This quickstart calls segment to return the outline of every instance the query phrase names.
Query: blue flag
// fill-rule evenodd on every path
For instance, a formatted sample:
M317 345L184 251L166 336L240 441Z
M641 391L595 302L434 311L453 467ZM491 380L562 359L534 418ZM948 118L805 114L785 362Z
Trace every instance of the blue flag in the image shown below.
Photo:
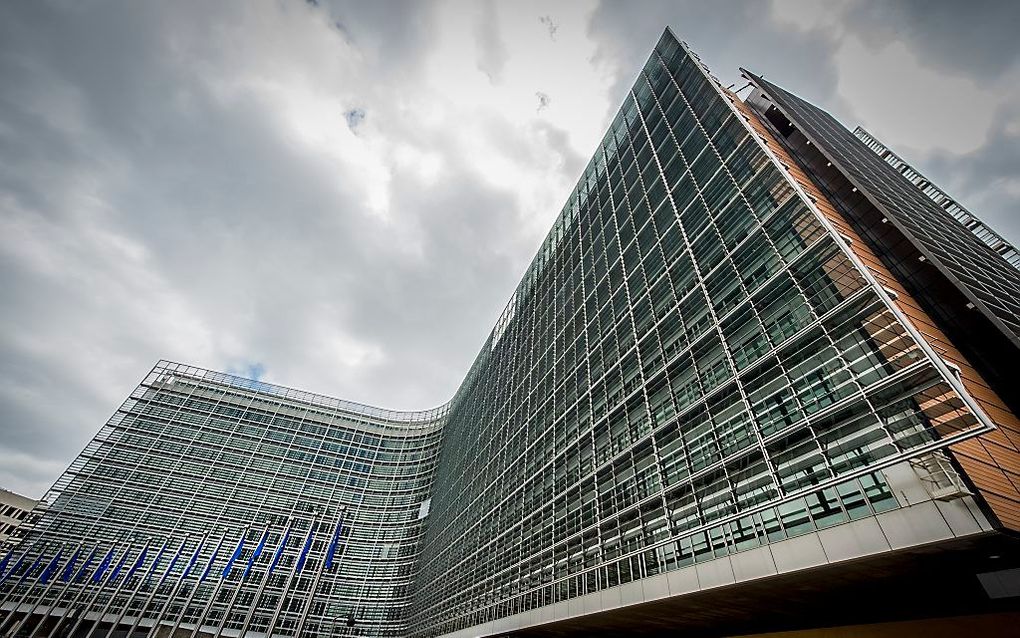
M219 552L222 546L224 536L221 537L213 553L210 558L209 562L203 572L198 582L203 582L208 576L211 571L216 560Z
M39 580L42 584L47 584L52 576L58 569L62 556L63 549L60 549L42 572L40 575Z
M242 581L248 577L254 563L261 555L265 547L269 531L267 527L264 531L259 543L247 562L246 567L242 575Z
M272 574L281 559L284 549L288 542L291 530L289 524L275 553L269 568L269 574Z
M165 539L163 544L149 568L146 574L144 584L147 585L150 581L152 575L154 574L161 562L170 539Z
M0 577L0 583L2 583L15 574L21 567L23 565L27 555L27 552L16 561L14 565L9 572Z
M17 583L19 585L27 579L35 570L38 567L42 560L42 554L39 554L25 572L23 572Z
M334 561L343 525L343 518L337 520L337 522L332 539L327 551L326 561L325 566L327 570L333 568Z
M244 547L245 537L247 533L247 527L242 532L242 533L238 543L233 553L227 563L222 572L222 578L228 578L235 562L242 552Z
M112 583L116 581L120 574L126 562L129 550L125 549L124 553L116 566L111 573L109 579L108 577L108 582Z
M125 578L126 581L130 579L135 573L144 563L147 556L148 546L147 544L137 558L133 565L129 570Z
M187 541L187 537L182 542L173 558L168 566L167 570L163 574L157 586L159 588L171 574L179 560Z
M313 542L314 532L316 526L316 522L313 522L310 528L295 568L297 573L301 572L305 564L309 550Z
M74 569L83 550L79 547L68 562L62 571L60 578L61 582L67 582L71 577L74 572Z
M86 575L88 570L95 558L97 549L93 548L91 552L83 564L81 568L77 573L74 579L75 582L81 582Z
M204 546L205 538L203 538L199 545L196 548L188 564L182 573L181 578L181 581L189 576L196 563L200 553Z
M2 578L8 565L9 564L13 554L13 548L7 552L4 558L0 562L0 578Z
M111 548L103 559L92 577L92 582L97 583L101 581L113 558L115 551Z

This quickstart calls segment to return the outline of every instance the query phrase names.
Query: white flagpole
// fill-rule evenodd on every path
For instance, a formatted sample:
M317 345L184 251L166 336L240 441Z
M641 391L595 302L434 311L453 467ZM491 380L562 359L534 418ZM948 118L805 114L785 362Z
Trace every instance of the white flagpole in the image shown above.
M272 560L269 567L267 567L266 572L254 597L250 608L239 634L239 638L243 638L245 636L254 616L254 608L258 603L259 599L262 595L270 577L270 569L272 566ZM289 516L287 521L287 525L281 539L281 545L283 540L287 538L293 524L293 516ZM286 547L282 545L281 555L285 553ZM267 638L271 638L267 632Z
M51 577L50 582L48 582L30 609L15 626L10 632L12 636L16 635L20 632L31 617L39 607L46 596L59 579L60 568L59 563L55 572L56 578ZM71 556L81 548L83 542L80 540ZM48 614L43 614L41 620L45 619ZM63 549L63 543L58 553L58 556Z
M123 574L121 579L110 598L101 610L97 619L86 634L85 638L91 638L92 634L101 626L103 619L124 587L127 583L128 578L127 574ZM146 542L141 552L132 560L132 565L148 550L151 540L151 536L146 538ZM122 568L128 564L126 559L122 566Z
M220 590L227 576L221 573L211 595L199 617L192 632L191 637L196 638L199 633L205 618L211 609ZM239 543L246 538L251 525L246 525L241 532Z
M169 635L175 636L189 608L202 584L201 575L191 591ZM207 566L207 570L211 562L216 557L226 535L225 527L217 544L216 548L210 556L210 562Z
M29 597L30 593L34 590L38 577L35 582L31 578L31 571L33 571L33 566L39 564L34 561L22 576L12 587L10 591L11 599L16 591L19 584L24 583L26 588L11 610L7 617L0 624L0 630L6 627L9 621L13 620L16 616L18 610L25 602ZM44 544L40 555L40 559L45 556L49 543ZM20 626L26 617L15 623ZM45 570L49 564L49 560L43 568ZM63 545L61 545L61 549L57 551L62 551Z
M232 593L226 610L223 617L220 622L214 635L214 638L220 638L232 611L235 603L244 584L246 577L243 571L237 586ZM266 551L263 543L268 539L269 526L267 525L264 529L262 536L260 536L259 545L262 545L262 552ZM254 567L254 552L258 549L258 545L253 549L252 564ZM244 571L248 571L248 567L246 563Z
M153 588L143 605L124 638L129 638L138 627L143 618L145 613L151 605L156 595L167 579L171 574L171 569L174 563L172 558L171 562L167 569ZM187 543L190 539L190 534L186 534L174 557L179 558L186 547ZM172 584L171 593L175 589Z
M69 573L67 579L64 583L63 588L57 594L47 613L43 615L39 622L30 632L30 634L38 630L49 616L53 615L59 607L60 602L67 593L74 582L77 575L77 570L72 569L71 573ZM79 542L79 548L83 548L84 542ZM71 559L75 559L75 554L72 554ZM64 570L69 568L65 565Z
M69 632L69 636L73 636L81 625L86 619L89 612L102 592L109 579L109 564L96 585L96 589L86 606L83 612L76 621ZM120 541L119 545L124 546L124 541ZM125 553L128 548L124 548ZM112 555L116 557L116 552ZM103 566L101 561L100 566Z
M84 596L89 584L88 580L90 576L84 572L90 557L87 557L80 570L76 573L71 575L63 593L66 593L70 586L78 582L78 576L84 576L86 579L77 590L67 607L63 615L59 616L56 624L47 635L47 638L53 638L58 630L73 612L73 610L79 601Z
M320 558L319 565L312 582L310 591L305 603L297 626L293 635L296 638L300 638L314 599L316 598L318 584L325 569L326 559L325 555ZM343 524L345 507L340 506L334 529L334 534L336 534L336 530ZM326 551L328 552L333 541L332 537ZM340 539L339 534L336 539L337 545L339 545Z
M293 583L295 575L297 572L297 560L287 579L285 585L266 631L266 638L272 638L273 632L277 623L290 588ZM309 535L313 535L317 528L319 519L317 511L313 518L309 531ZM309 536L306 536L305 543L307 543ZM298 559L300 561L300 553Z
M136 584L124 605L120 613L106 634L106 638L110 638L116 629L123 621L132 602L138 594L144 581L144 577L138 577ZM147 573L148 576L156 565L155 561L159 559L164 553L169 542L169 538L165 539L161 548L154 559L152 565ZM151 541L151 537L148 538L146 547L148 547L148 542Z

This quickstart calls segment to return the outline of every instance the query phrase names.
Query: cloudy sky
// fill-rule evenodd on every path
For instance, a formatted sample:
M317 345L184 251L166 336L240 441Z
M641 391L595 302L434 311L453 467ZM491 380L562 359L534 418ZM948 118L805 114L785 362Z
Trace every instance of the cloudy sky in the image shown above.
M390 408L428 408L443 402L454 392L646 56L667 23L694 48L725 83L736 82L742 65L831 110L847 124L862 123L1016 243L1020 236L1020 48L1014 32L1020 4L1005 2L765 2L312 2L279 0L274 2L0 2L0 485L38 498L158 359L171 359Z

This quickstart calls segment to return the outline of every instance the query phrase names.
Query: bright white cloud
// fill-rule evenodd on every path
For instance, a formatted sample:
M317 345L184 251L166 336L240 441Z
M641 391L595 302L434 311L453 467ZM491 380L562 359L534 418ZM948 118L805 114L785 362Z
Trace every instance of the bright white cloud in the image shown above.
M959 154L971 152L984 144L1001 98L993 87L984 87L971 79L929 68L901 42L874 48L856 37L845 37L836 54L839 94L851 104L864 126L893 147L930 150L942 149Z

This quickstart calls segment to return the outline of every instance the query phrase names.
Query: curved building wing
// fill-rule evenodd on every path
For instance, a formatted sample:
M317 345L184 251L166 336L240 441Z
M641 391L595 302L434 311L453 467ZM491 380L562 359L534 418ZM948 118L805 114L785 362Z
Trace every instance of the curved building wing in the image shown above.
M896 263L788 136L792 122L772 116L760 98L793 99L752 75L756 95L745 103L719 83L669 29L662 35L454 399L440 408L411 414L387 411L161 361L59 480L0 578L4 629L21 635L362 636L605 635L670 628L710 635L853 621L852 609L818 611L826 578L837 579L846 595L875 592L871 621L914 612L898 593L907 588L947 609L982 610L970 589L949 600L944 594L968 568L967 553L1011 546L998 529L1020 529L1020 495L1010 482L1020 464L1020 427L996 362L982 348L958 347L959 332ZM973 292L996 327L1016 325L1013 303L994 303ZM796 614L775 601L781 590Z

